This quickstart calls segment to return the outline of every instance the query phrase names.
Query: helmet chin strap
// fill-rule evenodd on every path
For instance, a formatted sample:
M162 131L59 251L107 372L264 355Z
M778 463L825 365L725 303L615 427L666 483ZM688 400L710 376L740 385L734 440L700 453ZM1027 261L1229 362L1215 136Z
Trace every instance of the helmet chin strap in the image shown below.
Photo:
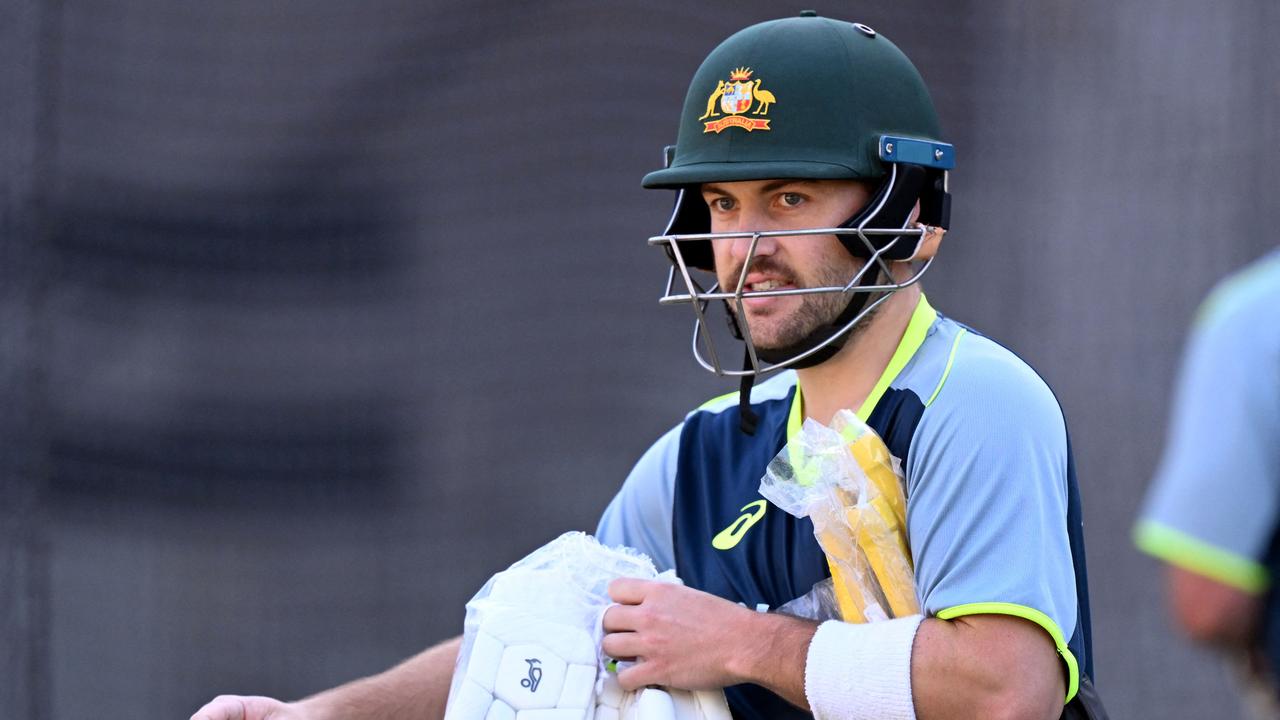
M831 322L818 326L804 338L788 346L770 349L756 348L758 358L773 365L810 350L838 333L856 317L871 300L873 293L854 291L843 311ZM740 428L743 433L754 436L759 417L751 408L750 396L756 373L741 376L739 399ZM794 369L803 369L816 366L832 358L843 347L853 330L849 330L812 355L791 365ZM877 268L874 273L868 272L859 280L858 287L872 286L878 284L883 271ZM752 370L750 350L744 350L744 370ZM731 330L741 339L741 333L730 313Z
M740 380L739 406L740 424L740 431L749 436L754 436L759 420L758 416L751 408L750 397L755 375L753 373L743 375ZM744 350L744 371L752 368L749 350Z

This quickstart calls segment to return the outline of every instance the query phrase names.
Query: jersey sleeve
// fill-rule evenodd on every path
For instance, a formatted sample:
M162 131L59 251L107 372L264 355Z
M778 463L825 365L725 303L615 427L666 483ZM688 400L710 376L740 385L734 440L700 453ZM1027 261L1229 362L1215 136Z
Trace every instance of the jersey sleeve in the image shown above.
M606 508L597 528L596 537L606 545L624 545L641 551L650 557L659 571L675 568L672 528L672 517L675 479L681 432L683 428L682 423L664 435L647 450L634 467L618 493Z
M1069 456L1065 422L1056 398L1040 378L1015 356L987 339L967 333L957 346L951 371L924 412L911 443L908 461L908 530L922 612L945 620L973 614L1001 614L1021 617L1043 627L1053 639L1069 671L1068 698L1078 684L1078 664L1067 644L1076 627L1078 602L1067 521Z
M1280 488L1280 429L1277 425L1280 360L1272 327L1259 330L1259 315L1248 305L1227 300L1216 303L1212 296L1190 336L1177 384L1165 450L1134 535L1139 548L1170 563L1251 593L1262 592L1270 582L1262 561L1275 531ZM1274 312L1273 296L1264 302L1270 309L1262 317Z

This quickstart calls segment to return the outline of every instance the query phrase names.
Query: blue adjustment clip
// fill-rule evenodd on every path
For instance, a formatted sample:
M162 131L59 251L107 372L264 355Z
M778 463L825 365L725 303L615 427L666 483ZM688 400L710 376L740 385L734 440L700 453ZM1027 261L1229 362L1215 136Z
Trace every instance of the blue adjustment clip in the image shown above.
M955 165L955 156L954 147L950 144L896 136L884 135L879 140L879 156L882 161L888 162L912 164L946 170L952 170Z

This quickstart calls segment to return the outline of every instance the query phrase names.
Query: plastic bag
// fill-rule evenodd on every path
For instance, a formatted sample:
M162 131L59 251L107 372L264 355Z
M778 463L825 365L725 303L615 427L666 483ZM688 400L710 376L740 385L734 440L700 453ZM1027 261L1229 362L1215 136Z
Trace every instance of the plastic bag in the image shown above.
M805 619L815 620L820 622L831 619L842 619L836 597L832 578L828 577L814 585L809 592L776 608L777 613L783 614Z
M602 613L612 604L606 589L615 578L626 577L679 582L673 572L658 574L649 557L628 548L609 548L585 533L571 532L560 536L491 578L466 605L463 640L453 677L445 720L493 720L503 718L529 720L610 720L624 717L659 720L669 717L660 713L638 714L640 693L623 693L600 650ZM669 692L667 697L696 700L691 707L710 706L713 711L697 715L673 714L673 720L713 718L717 699L729 718L722 691L713 694ZM651 693L647 705L665 708L658 696Z
M817 540L826 554L832 577L830 586L819 583L809 595L787 604L782 611L813 618L834 617L850 622L869 622L919 613L912 562L906 532L906 504L901 471L881 439L853 413L846 410L837 413L830 428L810 419L770 464L760 486L760 494L791 515L812 519Z

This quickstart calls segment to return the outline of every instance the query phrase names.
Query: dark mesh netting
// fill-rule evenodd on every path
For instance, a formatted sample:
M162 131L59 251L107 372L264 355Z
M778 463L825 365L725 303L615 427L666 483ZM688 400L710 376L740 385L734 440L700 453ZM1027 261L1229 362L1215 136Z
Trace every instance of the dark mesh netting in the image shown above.
M219 691L297 697L378 670L460 629L463 603L489 575L565 529L590 529L640 452L702 401L737 386L703 376L687 353L691 316L656 306L666 261L643 241L664 223L670 196L638 189L673 137L688 78L714 43L743 25L794 11L774 3L232 2L5 0L0 9L0 718L185 717ZM1219 713L1231 696L1220 671L1169 637L1159 613L1154 568L1128 550L1128 528L1160 445L1167 390L1190 311L1213 279L1274 243L1261 230L1277 221L1258 153L1277 144L1276 52L1266 33L1280 18L1269 3L985 3L915 0L874 4L818 3L819 12L867 23L893 38L920 66L959 154L953 239L927 280L935 306L1004 340L1029 358L1057 389L1072 421L1089 523L1099 686L1116 717Z

